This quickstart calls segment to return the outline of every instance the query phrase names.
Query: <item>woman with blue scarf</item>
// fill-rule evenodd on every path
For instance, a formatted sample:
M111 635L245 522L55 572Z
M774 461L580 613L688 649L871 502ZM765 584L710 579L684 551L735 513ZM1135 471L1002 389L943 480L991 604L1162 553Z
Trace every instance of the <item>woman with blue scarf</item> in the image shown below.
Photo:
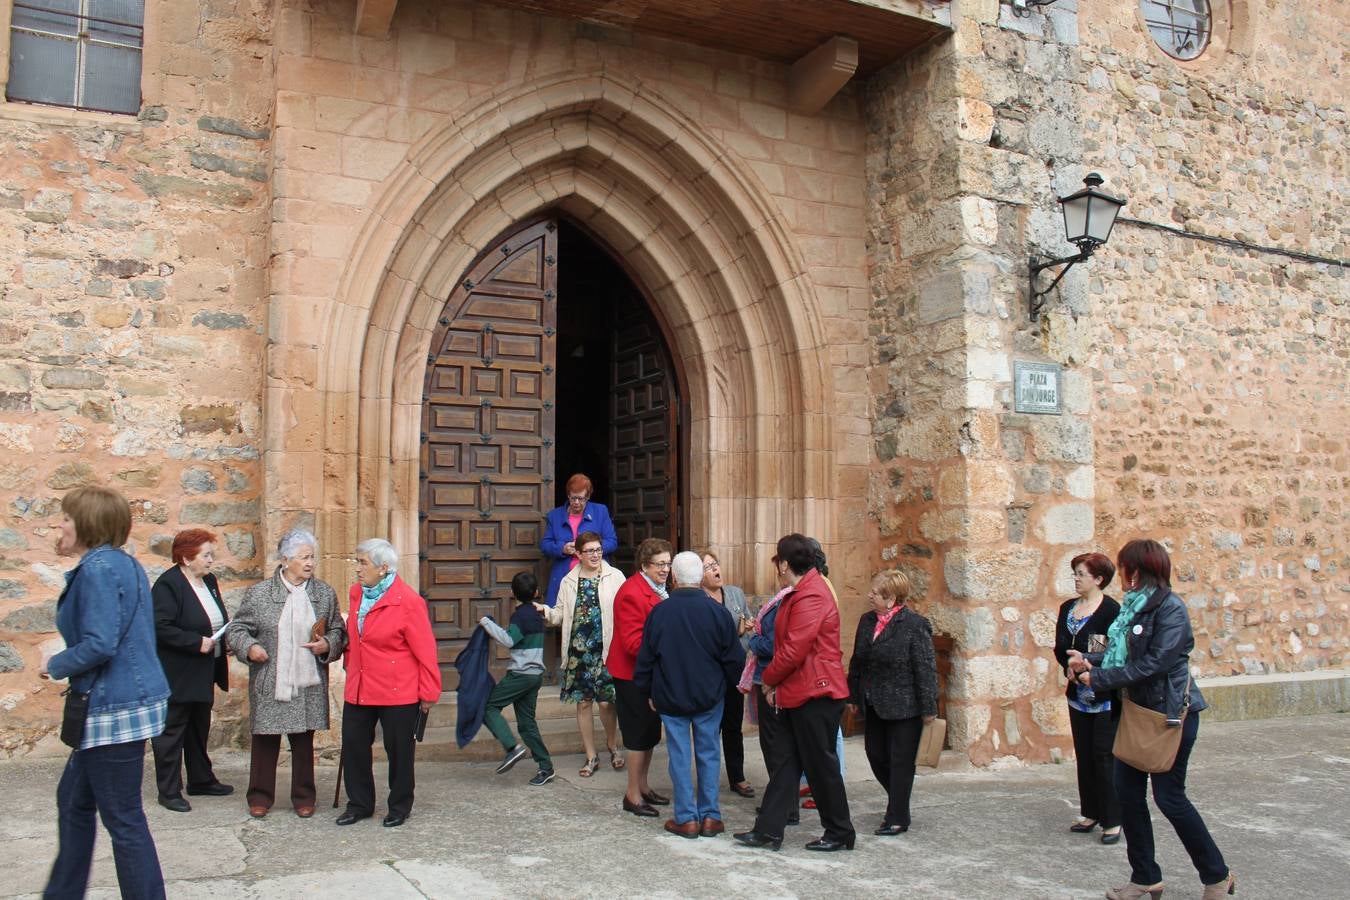
M1122 689L1131 702L1164 714L1169 725L1182 729L1180 747L1171 770L1150 775L1116 759L1115 784L1131 870L1130 884L1107 890L1107 900L1139 900L1146 896L1157 900L1165 889L1157 860L1146 794L1151 776L1155 802L1181 839L1204 885L1203 900L1216 900L1235 891L1235 879L1202 819L1184 791L1187 763L1198 733L1199 714L1207 705L1190 676L1188 657L1195 644L1187 608L1170 586L1171 562L1166 550L1154 540L1133 540L1118 553L1117 564L1125 592L1118 615L1107 631L1107 652L1083 655L1075 649L1068 652L1068 665L1080 684L1088 687L1098 696Z
M427 604L421 596L397 576L398 553L388 541L373 538L358 545L354 553L358 579L349 592L348 647L344 665L347 674L342 729L342 760L349 803L335 823L343 827L371 817L376 809L372 754L375 725L381 726L388 763L389 792L384 827L401 827L413 807L415 731L420 716L440 698L442 682Z

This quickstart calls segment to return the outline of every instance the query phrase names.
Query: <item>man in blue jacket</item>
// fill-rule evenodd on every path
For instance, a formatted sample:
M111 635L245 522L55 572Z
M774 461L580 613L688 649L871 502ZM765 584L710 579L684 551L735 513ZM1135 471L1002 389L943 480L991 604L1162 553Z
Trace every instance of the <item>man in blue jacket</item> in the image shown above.
M738 682L745 658L733 621L720 606L700 588L704 567L700 555L687 551L676 554L671 566L675 590L648 615L634 673L634 683L661 716L665 728L673 793L673 816L664 826L667 831L686 838L713 837L725 831L717 798L721 760L719 734L723 702L728 686ZM691 776L691 761L697 772L697 788Z

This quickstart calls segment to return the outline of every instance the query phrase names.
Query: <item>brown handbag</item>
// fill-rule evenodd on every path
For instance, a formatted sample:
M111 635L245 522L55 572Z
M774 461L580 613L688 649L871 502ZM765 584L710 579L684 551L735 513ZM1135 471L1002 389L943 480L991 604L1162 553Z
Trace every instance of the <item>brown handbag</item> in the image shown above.
M1124 690L1120 692L1121 712L1112 752L1117 759L1140 771L1150 773L1163 773L1172 769L1179 751L1184 722L1189 710L1190 678L1187 685L1180 724L1169 725L1165 714L1134 703L1129 699Z
M310 638L311 643L318 641L321 638L325 637L327 630L327 617L319 617L315 622L311 629Z
M919 744L916 755L916 765L921 766L935 767L939 765L941 754L945 741L947 729L946 719L936 718L923 724Z

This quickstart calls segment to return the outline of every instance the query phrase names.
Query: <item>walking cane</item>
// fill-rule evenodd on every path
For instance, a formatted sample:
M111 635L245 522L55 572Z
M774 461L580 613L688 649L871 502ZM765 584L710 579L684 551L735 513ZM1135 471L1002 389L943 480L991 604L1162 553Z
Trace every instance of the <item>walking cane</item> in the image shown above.
M333 808L338 808L343 781L343 769L344 761L340 752L339 767L336 780L333 802Z

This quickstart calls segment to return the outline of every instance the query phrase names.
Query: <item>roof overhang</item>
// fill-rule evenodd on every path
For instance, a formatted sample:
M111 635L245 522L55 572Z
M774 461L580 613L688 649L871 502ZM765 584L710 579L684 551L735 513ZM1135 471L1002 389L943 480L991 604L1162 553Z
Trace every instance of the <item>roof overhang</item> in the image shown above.
M796 63L837 37L857 42L857 76L866 77L952 30L948 0L487 0L492 5L613 26L788 64ZM387 34L398 0L359 0L355 30L364 35L381 36Z

